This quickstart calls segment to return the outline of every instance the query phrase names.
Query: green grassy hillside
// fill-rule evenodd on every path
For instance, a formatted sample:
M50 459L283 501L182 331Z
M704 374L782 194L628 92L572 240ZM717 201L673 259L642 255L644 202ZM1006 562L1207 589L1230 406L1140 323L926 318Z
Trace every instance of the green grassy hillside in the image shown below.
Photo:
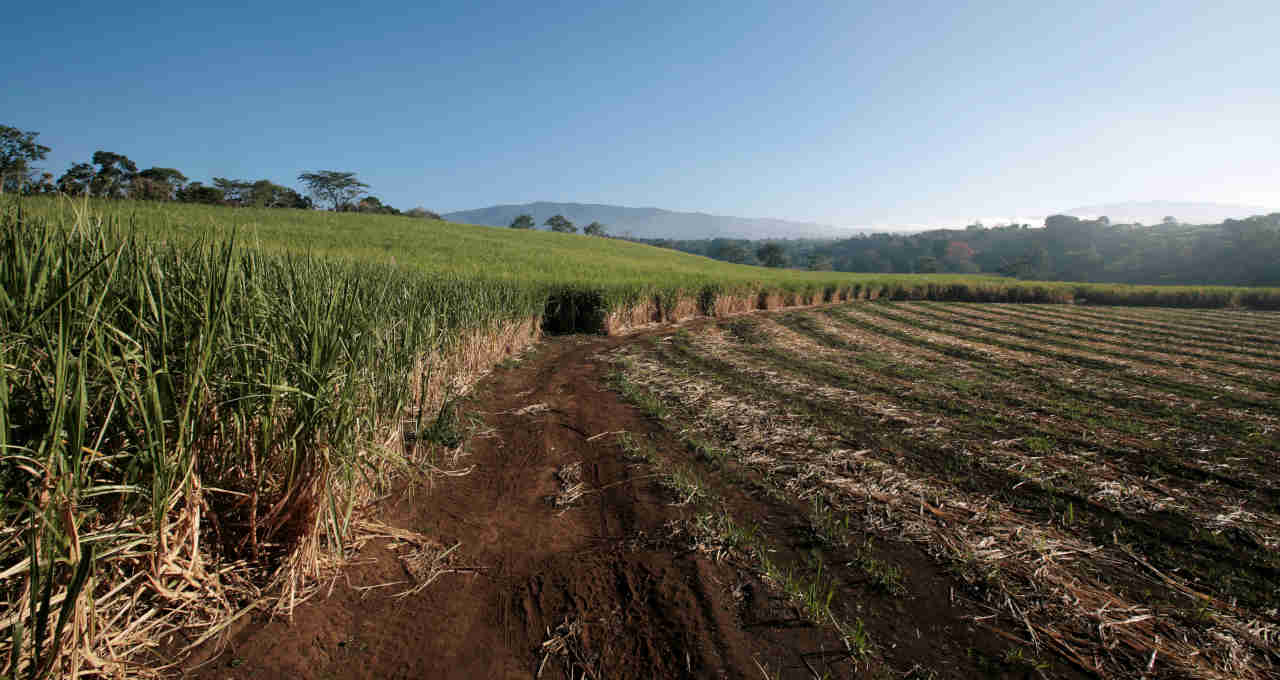
M224 239L235 233L240 242L267 252L287 252L414 269L429 276L511 283L535 297L550 299L567 291L601 305L603 314L658 299L673 305L680 297L701 298L706 309L709 295L753 296L775 292L781 301L809 302L834 299L878 297L980 301L1067 302L1082 298L1094 303L1210 307L1238 306L1280 308L1280 290L1205 286L1153 286L1023 281L987 275L905 275L814 272L738 265L626 241L531 230L517 230L383 215L128 201L78 200L39 197L26 199L22 208L32 215L66 223L85 213L148 236L180 242Z
M235 208L192 204L91 200L87 202L55 198L35 197L25 199L24 208L33 215L71 218L82 209L134 228L146 234L187 240L231 233L233 229L266 250L285 250L415 267L429 273L514 279L533 284L560 284L578 282L596 286L648 284L693 285L712 280L730 284L741 283L787 285L849 279L847 274L777 270L733 264L632 242L534 230L518 230L385 215L278 209Z

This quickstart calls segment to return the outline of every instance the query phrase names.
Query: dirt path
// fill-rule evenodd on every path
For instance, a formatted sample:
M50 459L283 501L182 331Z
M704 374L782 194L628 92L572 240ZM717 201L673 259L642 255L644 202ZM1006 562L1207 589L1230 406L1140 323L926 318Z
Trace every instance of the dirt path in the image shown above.
M953 604L950 578L906 547L901 558L914 565L923 594L888 602L866 601L876 658L854 659L833 629L808 624L784 598L748 571L716 560L672 536L672 520L688 520L691 511L657 482L654 467L628 460L614 433L625 431L669 455L694 460L686 446L607 388L600 353L635 338L568 337L548 339L516 366L496 369L467 401L463 414L482 418L485 424L470 440L460 464L476 468L467 476L442 478L384 509L379 521L430 536L453 550L448 563L456 569L414 595L395 596L412 585L414 575L385 539L369 542L329 590L296 609L293 621L254 622L236 634L224 654L192 673L199 678L606 678L753 677L877 677L982 677L973 664L1000 652L993 636L977 633ZM780 559L802 556L794 538L804 509L780 506L727 484L721 491L735 516L748 518L781 539ZM565 488L556 473L580 462L582 481L590 491L566 509L550 501ZM934 673L903 676L918 662Z

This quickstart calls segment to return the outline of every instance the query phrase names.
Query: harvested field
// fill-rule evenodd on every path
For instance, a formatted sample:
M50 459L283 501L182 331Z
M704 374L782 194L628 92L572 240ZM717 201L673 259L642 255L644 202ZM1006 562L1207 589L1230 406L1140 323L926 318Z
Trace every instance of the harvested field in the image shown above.
M1222 333L1192 331L1168 310L910 302L861 302L687 322L623 337L551 339L526 359L495 372L460 409L474 425L454 460L468 472L393 496L364 527L370 538L326 593L295 609L293 620L251 622L229 639L224 653L192 671L199 677L443 677L1274 678L1280 670L1280 475L1276 471L1280 409L1271 399L1280 362L1268 363L1266 347L1280 336L1266 325L1280 316L1219 311ZM1259 349L1240 365L1228 349L1244 335ZM1157 332L1195 338L1194 357Z
M615 350L613 358L633 390L666 407L672 425L706 438L778 496L814 506L813 532L836 546L874 540L918 547L957 579L956 595L978 610L972 621L1013 646L1010 654L1103 677L1275 678L1280 657L1280 476L1277 472L1280 360L1272 352L1280 338L1276 315L1220 311L1196 323L1197 313L1166 310L879 302L732 319ZM885 564L901 578L900 597L912 601L911 566ZM856 607L861 594L853 587L836 589L832 607Z

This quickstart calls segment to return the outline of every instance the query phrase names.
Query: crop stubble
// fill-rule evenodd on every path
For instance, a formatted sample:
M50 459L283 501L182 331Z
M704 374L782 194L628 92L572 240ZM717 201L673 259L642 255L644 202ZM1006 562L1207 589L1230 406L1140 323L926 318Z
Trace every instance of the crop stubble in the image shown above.
M1008 306L875 303L775 315L770 319L730 319L659 342L615 350L627 379L672 404L688 428L705 433L748 468L798 499L816 498L851 520L850 534L917 543L969 584L963 595L988 612L974 621L1081 670L1119 677L1262 678L1276 673L1278 635L1280 519L1274 464L1277 411L1266 388L1276 380L1255 358L1241 382L1221 373L1239 368L1230 355L1216 358L1129 348L1122 335L1087 336L1082 329L1111 315L1119 321L1104 330L1141 327L1149 310L1014 309ZM1219 334L1190 330L1204 348L1229 346L1240 327ZM1275 337L1269 323L1249 332L1259 348ZM1152 322L1170 325L1168 311L1154 310Z

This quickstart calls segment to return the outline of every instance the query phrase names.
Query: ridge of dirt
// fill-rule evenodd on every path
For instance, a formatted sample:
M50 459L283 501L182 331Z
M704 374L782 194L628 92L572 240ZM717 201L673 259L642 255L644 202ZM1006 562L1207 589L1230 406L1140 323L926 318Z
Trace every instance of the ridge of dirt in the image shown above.
M1029 671L1012 671L997 663L1008 642L974 624L960 597L961 583L909 544L877 546L910 573L911 594L891 597L844 587L839 595L867 626L875 651L865 660L852 658L836 631L809 623L773 588L747 569L693 550L672 537L671 523L689 519L690 509L676 505L651 468L629 462L615 436L598 436L624 431L645 439L669 458L695 463L690 447L607 388L602 352L639 337L677 332L670 326L617 337L550 337L515 367L499 367L478 386L462 410L483 417L487 429L470 440L461 464L475 468L468 476L444 478L384 506L379 522L421 533L449 548L452 571L414 594L399 596L416 577L385 539L369 542L329 587L296 609L292 620L254 620L234 634L222 655L183 676L215 680L231 678L512 678L847 677L949 678L976 677L1037 677ZM803 541L804 507L764 498L717 474L711 482L735 518L756 523L773 541L780 560L796 563L819 549ZM587 491L575 498L565 488L578 480ZM852 556L832 553L821 557L834 565Z

